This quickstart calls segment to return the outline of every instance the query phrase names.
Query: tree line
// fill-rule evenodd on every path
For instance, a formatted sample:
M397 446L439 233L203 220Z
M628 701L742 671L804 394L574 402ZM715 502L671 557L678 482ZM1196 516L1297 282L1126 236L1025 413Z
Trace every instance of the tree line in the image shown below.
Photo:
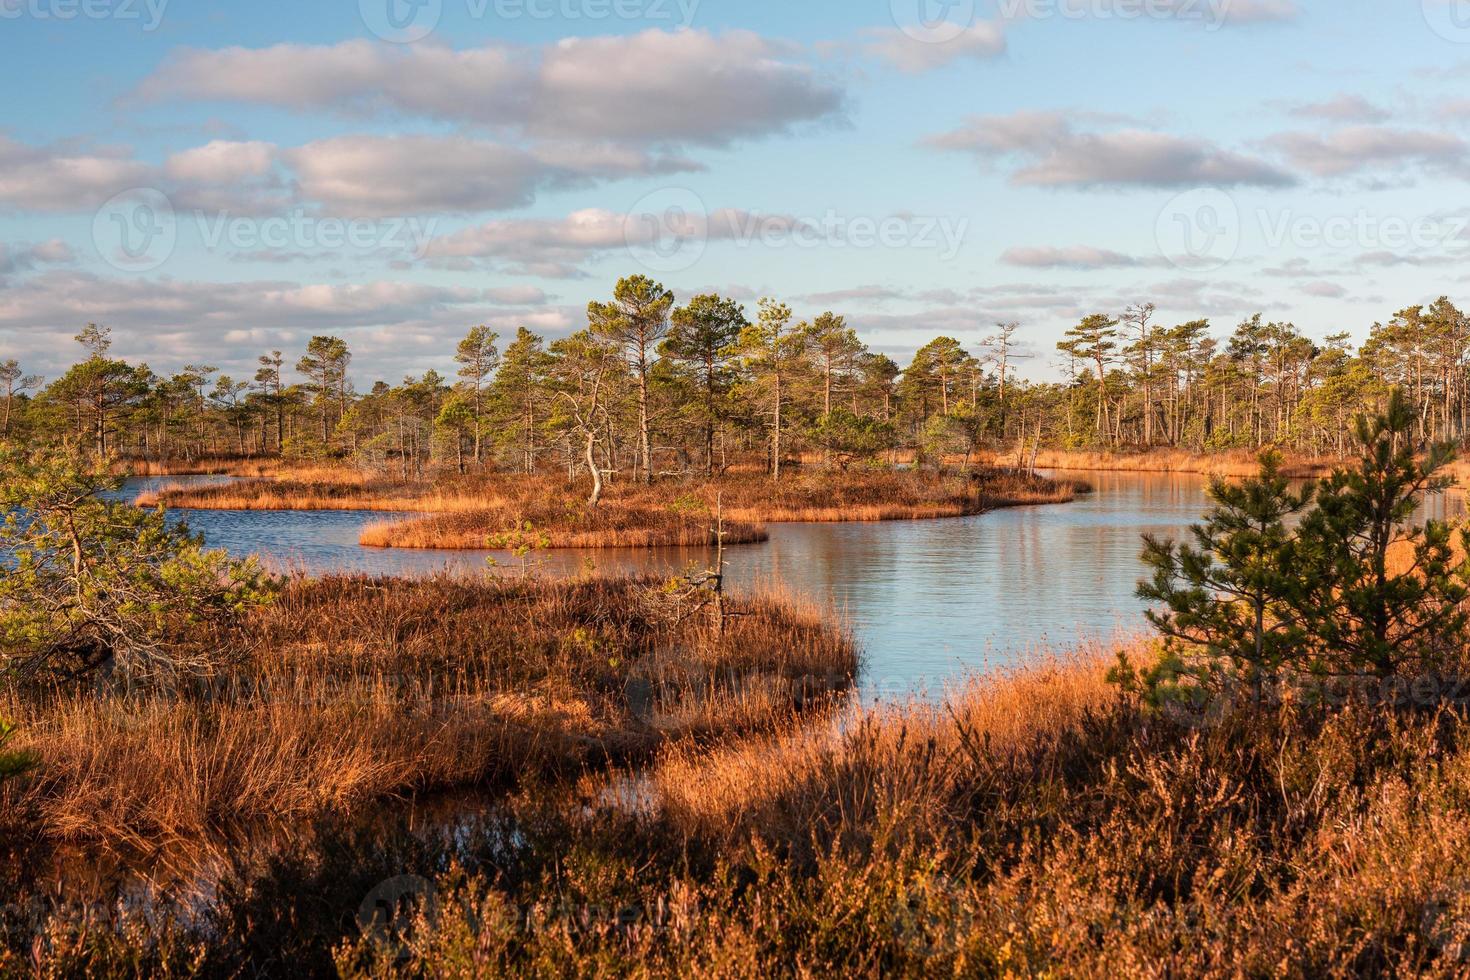
M756 456L776 475L793 459L814 454L838 466L911 454L922 462L1040 446L1069 449L1171 448L1202 452L1275 446L1321 456L1347 452L1356 416L1381 409L1394 387L1406 393L1418 440L1462 442L1470 409L1470 335L1465 316L1446 298L1401 310L1355 350L1345 331L1314 342L1290 323L1252 316L1221 337L1204 318L1172 326L1159 323L1153 303L1087 316L1057 345L1064 377L1058 382L1027 381L1017 369L1029 359L1018 323L1001 323L971 344L942 336L920 347L906 368L867 347L844 317L831 311L798 323L788 304L764 298L753 311L727 297L700 294L679 305L672 291L645 276L620 279L609 300L589 303L586 328L553 342L522 328L505 341L485 325L471 328L455 350L453 377L432 371L359 390L351 380L351 348L341 337L314 336L298 358L274 350L261 355L253 378L237 378L195 363L168 377L112 356L110 330L90 323L77 336L83 359L49 384L12 360L0 362L0 436L42 443L71 443L105 456L186 460L215 455L278 455L305 460L348 458L408 477L489 467L527 474L554 467L646 482L665 472L713 474Z

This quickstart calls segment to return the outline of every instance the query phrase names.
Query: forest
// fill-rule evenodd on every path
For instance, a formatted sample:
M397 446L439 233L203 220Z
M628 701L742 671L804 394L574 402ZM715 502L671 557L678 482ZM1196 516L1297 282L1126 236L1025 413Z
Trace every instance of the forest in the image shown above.
M89 323L77 334L80 360L58 378L40 378L12 359L0 363L0 435L32 442L69 444L126 459L187 461L220 456L279 456L305 462L348 461L406 479L489 468L512 474L559 470L644 483L661 474L714 475L753 457L778 477L783 464L810 454L842 468L864 461L973 459L979 453L1167 448L1202 454L1275 446L1305 456L1340 458L1349 449L1354 416L1382 407L1391 388L1402 387L1414 408L1416 439L1459 442L1470 406L1470 329L1465 314L1445 298L1404 309L1371 327L1358 347L1345 330L1314 341L1291 324L1253 315L1226 332L1204 319L1166 326L1151 302L1083 318L1052 351L1037 351L1022 323L1000 323L974 338L939 337L921 346L905 366L862 342L857 324L832 311L798 322L788 304L763 298L755 310L716 294L680 299L649 277L620 279L608 301L589 304L586 329L553 341L522 328L511 338L477 325L445 356L446 370L359 386L346 338L317 335L300 352L264 351L253 377L233 377L208 365L190 364L168 376L115 357L108 327ZM1027 380L1055 356L1063 381Z

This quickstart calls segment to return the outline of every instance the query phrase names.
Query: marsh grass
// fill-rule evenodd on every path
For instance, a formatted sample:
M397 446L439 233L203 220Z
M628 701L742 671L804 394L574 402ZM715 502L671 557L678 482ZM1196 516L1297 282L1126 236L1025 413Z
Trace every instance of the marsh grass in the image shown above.
M621 485L611 488L599 508L590 508L578 497L532 485L506 489L503 503L478 511L407 519L369 526L362 534L359 543L371 547L483 549L494 536L529 521L553 548L706 546L714 543L717 512L723 514L726 544L744 544L766 539L766 522L868 522L959 517L976 514L999 507L1067 502L1088 488L1077 481L1055 481L1010 470L986 470L969 475L881 471L845 474L814 472L777 482L758 476L727 477L718 481L640 487Z
M286 964L320 976L712 976L1463 976L1470 916L1470 755L1464 714L1455 702L1227 711L1202 726L1144 710L1104 682L1110 651L1092 650L975 682L940 707L920 703L847 718L842 725L796 726L721 745L666 744L639 776L640 806L605 788L631 774L595 774L514 794L489 824L459 823L452 842L406 833L369 841L356 832L330 832L220 891L205 933L174 917L122 918L83 935L74 920L58 915L51 928L72 942L46 947L47 967L99 971L123 962L158 966L162 949L221 973ZM402 910L386 928L363 933L352 910L406 873L434 882L432 914Z
M385 798L472 787L503 789L528 778L561 777L646 759L666 741L765 730L841 698L857 668L854 643L813 609L778 597L731 598L726 629L716 636L707 612L690 609L659 580L495 581L442 578L418 581L337 578L294 583L278 601L240 625L253 651L215 676L171 690L0 689L0 714L17 722L19 746L44 760L32 778L0 787L0 814L19 815L35 839L136 851L190 847L241 827L264 824L287 828L328 811L347 813Z
M409 955L395 967L368 941L343 946L336 961L345 972L425 975L460 963L512 972L760 976L798 964L824 975L1294 976L1463 975L1469 930L1470 756L1459 704L1345 705L1331 712L1298 707L1225 713L1211 726L1181 724L1124 700L1104 680L1105 657L1052 662L975 684L940 709L919 705L873 714L841 729L793 731L711 752L670 747L650 772L657 802L636 814L610 808L548 822L571 848L556 866L532 862L513 877L444 876L437 920L404 937ZM495 928L558 901L593 920L554 916L534 930ZM621 919L605 910L645 912Z
M1089 451L1044 450L1037 453L1036 464L1039 468L1053 470L1165 473L1181 473L1232 478L1252 477L1260 473L1259 454L1247 451L1232 451L1202 454L1170 449L1101 452ZM1282 474L1293 479L1315 478L1327 475L1342 462L1335 458L1315 458L1287 455L1281 467Z
M230 476L246 479L289 477L301 479L356 479L360 472L351 466L322 463L308 463L267 456L254 457L220 456L191 459L120 459L112 465L114 475L136 477L200 476Z

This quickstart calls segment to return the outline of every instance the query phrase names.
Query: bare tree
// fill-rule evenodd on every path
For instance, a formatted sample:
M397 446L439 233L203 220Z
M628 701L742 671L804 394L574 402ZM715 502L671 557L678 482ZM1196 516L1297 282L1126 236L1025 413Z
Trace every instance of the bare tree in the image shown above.
M0 416L0 437L9 436L14 401L17 396L39 388L44 380L38 376L24 375L17 361L11 359L0 363L0 382L4 387L4 397L3 416Z
M557 400L565 411L572 430L581 441L585 463L593 483L588 506L598 507L603 491L603 472L596 453L598 445L605 441L610 428L609 397L615 381L623 366L618 353L590 331L583 331L553 345L552 352L556 356Z

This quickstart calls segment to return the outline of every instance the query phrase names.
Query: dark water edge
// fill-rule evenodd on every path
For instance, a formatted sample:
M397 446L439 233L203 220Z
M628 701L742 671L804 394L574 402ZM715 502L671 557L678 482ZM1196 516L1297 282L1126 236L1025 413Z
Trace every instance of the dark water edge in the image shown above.
M864 649L864 670L853 704L921 698L936 700L967 679L1042 655L1139 633L1144 605L1134 597L1141 534L1181 535L1206 507L1205 479L1190 475L1089 473L1097 492L1067 504L1008 509L968 518L872 524L773 524L769 542L729 549L731 587L748 590L780 586L835 609L855 631ZM224 876L257 870L287 846L311 846L319 832L350 834L360 844L426 841L484 840L488 828L511 845L517 830L502 809L503 791L469 790L381 800L349 812L328 812L315 827L257 826L246 835L214 839L206 852L121 853L64 848L29 865L28 877L68 903L134 903L143 908L161 896L201 913L208 909ZM212 545L242 555L260 553L271 566L319 575L340 572L413 576L441 573L490 574L486 552L380 551L357 546L361 527L397 515L356 512L189 511L179 514ZM590 560L599 572L668 572L711 559L702 548L550 554L542 573L579 574ZM608 779L605 790L626 810L645 803L635 774ZM1424 516L1461 517L1466 511L1464 495L1453 493L1430 501ZM117 496L125 500L179 478L131 480Z
M863 700L937 699L970 677L1089 644L1105 644L1144 630L1143 605L1133 594L1144 569L1139 561L1143 533L1180 537L1206 508L1206 479L1197 475L1090 472L1085 475L1097 490L1070 503L1002 509L973 517L861 524L774 524L767 542L728 548L728 583L735 589L783 588L832 610L854 630L866 655L858 689ZM213 545L239 555L260 554L275 570L413 577L446 572L461 574L514 574L515 559L504 553L364 549L356 543L363 527L403 515L344 511L189 511L178 514ZM594 552L557 551L536 559L541 574L622 573L668 574L713 561L708 549L613 550ZM1453 492L1428 502L1427 516L1464 516L1465 496ZM178 478L130 480L121 495L128 499ZM485 562L493 556L502 564L496 573Z

